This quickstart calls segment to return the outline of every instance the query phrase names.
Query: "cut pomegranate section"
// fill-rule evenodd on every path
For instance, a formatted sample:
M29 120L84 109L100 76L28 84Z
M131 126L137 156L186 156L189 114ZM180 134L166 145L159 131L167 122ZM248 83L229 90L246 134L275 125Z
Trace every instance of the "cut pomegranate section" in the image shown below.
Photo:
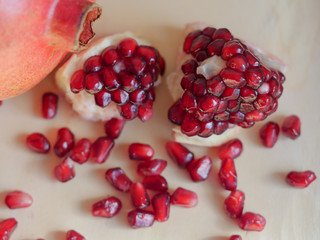
M54 146L54 150L55 154L59 157L63 157L73 148L74 144L74 136L72 132L67 128L60 128L57 133L57 138L56 142Z
M262 127L260 130L260 137L264 146L268 148L272 148L274 146L278 139L280 129L278 124L274 122L269 122L262 126Z
M8 207L8 208L13 209L22 208L26 208L32 205L33 201L33 199L31 195L25 192L19 191L12 191L7 194L5 198L5 202Z
M56 115L58 103L58 96L54 93L50 92L46 92L48 93L43 94L42 99L42 114L43 118L47 119L51 119L52 118Z
M175 161L178 165L179 167L186 168L189 163L194 159L194 154L191 152L185 147L179 143L177 142L167 142L166 147L167 152L171 159Z
M104 199L97 202L92 206L92 215L95 216L107 218L111 218L115 216L121 209L122 208L122 204L120 200L118 198L114 197L110 197L105 199Z
M69 156L69 158L76 162L80 164L87 162L90 154L91 144L90 140L86 138L83 138L79 140L71 150L68 156Z
M191 179L195 182L203 181L207 179L211 170L212 165L212 161L210 157L206 156L203 157L192 161L187 167L187 169L190 175Z
M146 207L150 205L150 200L149 196L145 187L142 183L138 182L131 184L131 188L130 190L132 203L134 207L138 208L142 208Z
M198 197L196 193L192 191L180 187L176 189L171 196L171 204L174 205L185 207L195 207L198 203Z
M241 217L243 211L244 205L245 195L242 191L238 190L233 190L227 198L225 199L224 204L225 210L228 216L229 216L232 218L237 218Z
M86 240L85 237L80 234L74 230L69 230L66 235L66 240Z
M309 186L312 182L316 180L316 176L314 172L309 170L307 171L301 172L293 171L289 172L286 178L287 183L292 186L294 187L301 188L305 188Z
M62 161L59 165L55 167L54 172L57 179L58 180L62 182L66 182L74 178L75 176L74 166L72 161L70 158L66 158L66 159Z
M236 190L237 186L237 175L234 163L234 160L230 158L229 158L222 160L220 169L218 174L221 185L227 190L234 191L232 190Z
M107 159L111 151L114 146L114 140L108 137L100 137L92 144L91 148L90 159L92 159L93 162L100 164L104 163Z
M242 142L238 139L233 139L229 141L220 146L218 153L219 158L222 160L224 160L230 158L234 159L238 157L242 153L243 147Z
M106 171L105 176L106 180L110 183L117 189L120 191L125 192L131 191L130 190L132 183L133 182L129 179L125 173L121 168L117 167L118 168L111 168Z
M149 145L148 144L136 143L131 143L128 150L129 152L129 158L133 160L149 160L153 157L154 153L154 152L153 148Z
M125 120L123 119L113 118L106 122L104 126L105 132L109 138L115 139L118 138L121 133L122 130L125 124Z
M167 161L160 159L153 159L155 160L150 160L139 163L139 164L137 167L137 171L139 175L143 176L160 175L166 167L167 165Z
M259 214L254 213L250 212L245 212L240 218L238 222L239 227L244 230L247 231L262 231L264 228L266 224L266 221L264 217Z
M146 188L152 190L156 191L160 191L167 190L168 189L168 185L166 180L163 176L159 175L153 175L149 176L145 176L142 183L143 183Z
M0 239L3 240L9 240L12 234L16 228L18 224L18 223L15 218L8 218L10 219L6 219L0 222Z
M282 125L282 131L284 134L285 135L292 139L295 139L300 136L301 122L298 116L294 115L293 115L286 117Z
M127 218L129 225L133 228L151 227L153 224L155 220L154 212L153 214L152 212L140 209L134 209L128 213Z
M160 222L163 222L168 220L170 212L170 195L168 192L164 191L161 192L153 196L152 200L152 204L155 212L155 219Z
M26 142L27 146L34 151L38 152L39 153L48 153L50 149L50 144L48 140L43 134L39 133L33 133L27 136Z

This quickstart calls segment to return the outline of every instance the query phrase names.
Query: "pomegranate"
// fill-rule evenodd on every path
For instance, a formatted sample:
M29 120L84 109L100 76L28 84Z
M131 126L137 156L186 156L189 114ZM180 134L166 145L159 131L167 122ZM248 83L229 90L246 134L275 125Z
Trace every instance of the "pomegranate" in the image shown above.
M294 140L295 139L300 136L301 126L301 122L299 117L295 115L291 115L291 116L286 117L282 125L282 131L284 135Z
M68 52L77 52L83 49L87 44L95 35L91 28L91 23L101 16L101 8L96 4L94 0L57 0L37 1L23 0L19 1L1 0L0 5L2 6L0 12L1 17L0 26L0 31L2 34L2 42L0 50L0 59L7 59L0 66L1 73L0 82L0 100L19 95L33 87L55 68ZM36 12L42 14L34 14Z
M8 207L8 208L12 209L21 208L25 208L31 206L33 202L32 196L27 193L20 191L14 191L10 192L6 195L5 202Z
M121 209L122 208L122 204L120 200L118 198L114 197L111 197L104 199L97 202L93 204L92 209L92 215L95 216L101 217L110 218L114 217Z
M146 176L156 175L160 175L166 167L167 166L167 162L166 160L158 159L153 159L155 160L150 160L144 161L138 164L137 168L137 172L139 175Z
M301 188L305 188L309 186L312 182L316 180L316 176L314 172L309 170L308 171L300 172L293 171L289 172L286 178L287 183L292 186L294 187Z
M242 142L238 139L233 139L227 142L226 142L220 146L218 151L218 155L221 160L226 160L224 159L230 158L234 159L238 157L242 153L243 147Z
M155 220L155 214L150 211L139 209L134 209L128 213L127 218L129 224L132 228L151 227L153 224Z
M39 133L33 133L29 135L28 136L26 140L26 145L32 150L39 153L48 153L50 149L50 144L48 140L43 134Z
M262 215L250 212L247 212L243 214L238 221L238 224L240 228L246 231L262 231L264 228L266 224L266 220L265 219Z
M190 208L188 207L195 207L198 203L198 197L196 193L192 191L179 187L173 192L173 193L171 196L171 204L174 205Z
M280 129L278 124L274 122L269 122L262 126L259 133L260 135L260 137L264 146L268 148L272 148L274 146L278 139Z
M106 171L105 176L106 180L110 183L117 189L120 191L125 192L131 191L130 190L132 183L133 182L129 179L125 173L121 168L117 167L118 168L111 168Z

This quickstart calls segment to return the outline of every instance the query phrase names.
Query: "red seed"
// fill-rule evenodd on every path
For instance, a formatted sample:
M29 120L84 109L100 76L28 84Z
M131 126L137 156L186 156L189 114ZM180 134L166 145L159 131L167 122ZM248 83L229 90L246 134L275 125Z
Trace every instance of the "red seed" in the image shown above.
M234 235L230 236L229 240L242 240L242 237L239 235Z
M95 162L101 164L105 162L109 155L111 151L114 146L114 140L108 137L99 137L91 146L91 150L90 157L94 163Z
M238 139L233 139L229 141L220 146L218 153L219 158L222 160L229 158L235 159L236 158L242 153L243 147L242 142Z
M121 168L117 167L118 168L111 168L106 171L105 176L106 180L111 184L117 189L120 191L125 192L131 191L130 190L132 183L133 182L129 179L125 173Z
M269 69L263 65L260 66L260 67L263 73L264 77L264 78L266 82L269 81L270 77L271 77L271 73Z
M222 112L218 114L215 115L214 118L215 121L225 121L229 120L230 113L227 111L223 111L225 112Z
M18 224L18 222L14 219L16 218L8 218L10 219L6 219L0 222L0 239L3 240L9 240L12 234L16 228Z
M74 166L71 159L69 158L65 158L60 164L55 167L54 172L57 179L58 180L62 182L66 182L74 178L75 176Z
M206 94L207 90L206 92L206 82L207 80L203 77L198 77L194 82L192 88L192 94L197 97L200 97Z
M112 196L112 197L107 198L99 201L93 204L91 213L92 213L93 216L95 216L107 218L111 218L115 216L121 209L122 208L122 204L120 200L117 198Z
M148 121L153 115L153 101L148 99L149 100L146 100L144 104L139 106L138 111L138 115L139 119L143 122Z
M245 50L247 51L244 51L244 55L246 58L248 62L250 68L251 67L258 67L260 66L260 62L259 62L258 58L249 51Z
M142 183L143 183L146 188L152 190L156 191L160 191L167 190L168 189L168 185L166 180L163 176L159 175L153 175L149 176L145 176Z
M124 126L126 121L124 119L112 118L111 119L107 121L104 125L104 129L107 136L113 139L115 139L119 137Z
M224 189L232 191L237 189L237 175L234 163L234 160L230 158L229 158L222 160L220 169L218 174L220 182Z
M229 30L225 28L221 28L216 30L212 37L213 40L220 39L224 39L225 41L229 41L233 39L233 37Z
M215 55L220 56L222 51L222 49L226 41L222 39L217 39L213 41L207 46L207 52L209 56L213 56Z
M189 90L190 91L192 90L192 86L194 82L196 79L196 78L195 74L188 74L186 75L182 78L180 83L181 87L185 90Z
M70 230L67 232L66 239L67 240L86 240L83 236L74 230Z
M146 68L146 62L142 59L139 57L132 57L130 58L124 58L124 60L123 61L127 72L138 75L142 73Z
M111 91L116 89L120 87L120 83L114 70L110 67L108 68L104 68L102 71L102 78L104 85L106 89Z
M70 81L70 89L74 94L78 93L84 89L85 81L85 74L84 70L79 70L74 73L73 74Z
M179 167L181 167L185 168L194 158L194 154L191 152L185 147L179 143L177 142L167 142L166 147L167 152L171 159L173 160L177 163Z
M60 128L57 133L57 138L56 142L54 146L54 150L55 154L59 157L65 157L68 152L73 148L74 144L74 136L72 132L67 128Z
M191 60L187 60L181 67L182 72L186 75L189 74L196 74L196 70L198 66L198 64L195 60L189 59Z
M212 37L214 33L216 30L216 28L211 27L207 27L202 30L202 34L208 36L208 37Z
M164 191L161 192L153 196L152 201L153 208L155 213L155 219L160 222L163 222L168 220L170 213L170 195L168 192Z
M195 30L197 31L194 31L188 34L186 38L185 39L183 47L184 52L188 54L189 52L190 54L192 44L195 38L197 38L201 33L201 31L199 30Z
M245 72L246 71L248 67L248 63L246 59L243 55L238 54L233 56L228 60L227 65L230 68L241 72Z
M48 153L50 149L50 144L48 140L43 134L39 133L33 133L27 136L26 142L27 146L32 150L39 153Z
M227 130L229 126L228 122L214 122L214 127L213 132L214 134L219 135L221 134Z
M207 85L207 91L212 94L218 97L222 94L225 88L225 84L224 83L219 75L217 75L211 78L212 79L207 80L206 87Z
M200 51L196 53L195 57L198 62L202 62L203 61L209 57L208 52L207 54L206 50L200 50Z
M120 72L119 77L123 90L125 90L127 92L131 92L137 89L139 84L137 79L136 77L125 72ZM120 103L123 101L119 101L116 103Z
M231 69L225 68L220 72L220 75L224 82L228 87L235 88L239 88L243 87L246 83L246 80L243 73Z
M210 94L206 94L205 96L201 97L198 101L198 107L202 112L207 113L214 113L218 109L219 103L220 102L219 98L215 96Z
M171 196L171 204L173 205L190 208L191 207L195 207L198 203L198 197L196 193L192 191L179 187L173 192L173 193Z
M136 55L140 56L141 57L145 60L148 65L155 65L158 57L157 54L158 56L156 49L150 46L146 46L142 45L140 47L139 45L136 51Z
M147 96L145 91L140 89L138 89L134 90L134 91L130 93L129 98L132 103L137 104L142 104L146 98Z
M94 72L86 75L85 80L85 89L87 93L91 94L95 94L102 90L103 89L103 85L101 77L99 73L95 72Z
M240 94L240 89L236 88L226 87L224 91L221 96L221 100L225 100L226 101L238 99L238 98Z
M309 170L304 172L299 172L293 171L289 172L286 178L287 183L292 186L294 187L301 188L305 188L309 186L315 179L316 181L316 177L315 173Z
M273 101L272 97L266 94L259 94L256 99L253 103L256 109L261 112L267 112L271 107L273 103Z
M150 73L146 73L140 77L140 79L141 89L145 90L149 90L154 84L153 78L151 74Z
M225 44L222 50L222 54L221 55L222 59L227 61L228 60L232 57L237 54L243 54L244 50L243 46L242 45L239 41L235 40L233 40L226 43Z
M135 208L142 208L146 207L150 205L150 199L145 186L141 183L140 182L136 182L131 185L130 194L131 192L131 199L132 203Z
M244 114L254 111L255 109L252 103L243 103L243 101L240 105L240 112L242 112Z
M191 179L195 182L203 181L207 179L211 170L212 165L212 161L210 157L206 156L202 157L203 158L193 160L188 166L187 169L190 175Z
M232 112L231 114L230 112L229 118L229 122L233 124L240 123L238 122L243 122L244 118L245 120L245 115L243 113L239 112Z
M189 136L194 136L198 134L200 130L200 125L198 121L195 118L194 114L188 112L184 114L184 116L183 120L181 124L181 132L186 135Z
M133 228L151 227L153 225L155 218L154 214L152 212L140 209L134 209L128 213L127 218L129 225Z
M169 109L168 114L168 118L172 123L180 125L181 124L183 119L184 113L183 107L181 105L181 99L178 99Z
M245 73L245 75L247 82L247 86L252 87L254 89L258 89L260 87L264 80L264 76L262 70L259 68L250 68L252 69L248 69Z
M130 38L126 38L119 43L118 48L120 54L124 57L128 57L132 56L135 52L137 47L137 43L134 39Z
M42 97L42 114L43 118L47 119L51 119L56 115L58 103L58 95L55 95L57 94L50 92L46 92L48 93L44 93Z
M264 217L259 214L257 214L250 212L245 212L241 217L238 222L239 227L244 230L247 231L262 231L264 228L266 224L266 221Z
M196 98L191 92L187 91L185 91L181 99L181 107L184 109L188 110L196 108L197 104Z
M137 169L138 174L142 176L160 175L166 167L167 165L167 161L160 159L155 159L153 160L149 160L139 163Z
M207 36L203 35L201 35L199 36L193 40L190 51L191 51L191 53L194 57L199 51L204 50L205 50L210 42L211 42L211 38Z
M254 101L257 97L258 94L256 90L255 90L250 87L244 86L246 87L242 87L240 91L240 98L243 102L250 103Z
M231 113L237 112L240 108L240 102L237 98L237 100L231 100L228 102L227 111Z
M69 158L76 162L80 164L82 164L88 161L90 153L91 145L91 144L90 140L86 138L83 138L79 140L71 150L69 154Z
M286 117L282 125L282 129L281 129L284 135L292 139L295 139L300 136L301 126L301 122L298 116L294 115L291 115L291 116Z
M268 148L272 148L277 141L278 140L279 132L279 126L277 123L273 122L269 122L262 126L262 127L260 130L260 137L264 146Z
M106 90L107 89L102 89L102 90L95 94L94 95L95 103L96 105L101 107L103 108L109 105L111 101L111 93Z
M232 218L238 218L242 216L244 205L245 195L242 191L238 190L233 190L227 198L225 199L224 204L225 210L228 216Z
M8 208L13 209L22 208L26 208L32 205L33 201L32 196L27 193L20 191L12 191L7 194L5 198L5 202L8 207Z
M136 143L131 143L128 149L129 154L129 158L132 160L149 160L153 157L154 153L154 152L153 148L149 145L148 144Z
M254 110L254 111L247 113L245 117L245 120L249 122L261 121L265 119L267 116L266 114L257 110Z
M93 72L97 72L102 69L103 65L101 56L99 55L94 55L96 56L92 56L87 59L84 64L84 71L87 73Z
M120 58L119 57L119 56L115 47L111 46L112 47L108 47L104 49L101 55L104 63L107 65L113 65L118 62Z
M121 106L121 113L120 111L121 116L128 120L131 120L137 117L138 113L138 106L135 105L130 103L127 103Z

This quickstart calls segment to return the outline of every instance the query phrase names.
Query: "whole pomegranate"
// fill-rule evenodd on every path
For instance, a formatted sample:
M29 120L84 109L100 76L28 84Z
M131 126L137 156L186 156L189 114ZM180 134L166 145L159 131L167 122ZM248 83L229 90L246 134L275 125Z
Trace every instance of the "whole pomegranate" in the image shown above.
M87 44L95 35L92 30L91 23L101 16L101 8L96 4L94 0L48 0L44 1L30 0L0 0L0 33L1 37L0 46L0 69L1 73L0 78L0 100L16 96L23 93L31 88L41 81L47 74L51 72L68 52L76 52L84 48Z

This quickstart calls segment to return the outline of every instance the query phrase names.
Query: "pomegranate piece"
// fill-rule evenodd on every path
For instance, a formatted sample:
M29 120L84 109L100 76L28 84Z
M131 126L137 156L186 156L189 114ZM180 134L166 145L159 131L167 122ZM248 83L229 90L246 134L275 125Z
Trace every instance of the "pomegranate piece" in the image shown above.
M194 160L194 154L191 152L185 147L179 143L177 142L167 142L166 147L167 152L171 159L175 161L178 165L179 167L186 168L189 163Z
M111 93L106 90L107 89L103 89L98 92L94 94L94 97L96 105L103 108L107 106L108 106L111 101Z
M155 220L154 212L153 214L152 212L140 209L134 209L128 213L127 218L129 225L133 228L151 227L153 224Z
M166 180L163 176L159 175L153 175L149 176L145 176L142 183L143 183L146 188L152 190L156 191L160 191L167 190L168 189L168 185Z
M72 160L69 158L67 158L60 163L60 164L55 167L54 172L57 179L58 180L61 182L66 182L74 178L75 176L74 166Z
M286 117L282 125L282 129L281 129L284 135L292 139L295 139L300 136L301 126L301 122L298 116L294 115L291 115L291 116Z
M234 235L230 236L229 240L242 240L242 237L239 235Z
M308 171L300 172L293 171L289 172L286 178L287 183L292 186L294 187L301 188L305 188L309 186L312 182L316 180L316 176L314 172L309 170Z
M87 59L84 64L84 69L85 73L96 72L97 72L102 69L103 65L102 59L101 56L97 55L93 56L92 56Z
M15 218L8 218L10 219L6 219L0 222L0 239L3 240L9 240L12 234L16 228L18 223Z
M128 150L129 154L129 158L133 160L140 160L144 161L145 160L149 160L153 157L154 153L154 152L153 148L149 145L148 144L136 143L131 143Z
M33 133L27 136L26 142L27 146L32 150L39 153L48 153L50 149L50 144L48 140L43 134L39 133Z
M26 208L32 205L33 201L32 196L27 193L20 191L12 191L7 194L5 198L5 202L8 207L8 208L13 209L22 208Z
M133 55L135 52L137 47L137 43L134 39L130 38L126 38L119 43L118 48L121 55L125 57L129 57Z
M238 139L233 139L229 141L220 146L218 151L218 155L221 160L227 159L230 158L234 159L238 157L242 153L243 147L242 142Z
M234 163L234 160L230 158L229 158L222 160L221 166L218 174L221 185L227 190L234 191L232 190L236 190L237 186L237 175Z
M173 192L173 193L171 196L171 204L174 205L190 208L191 207L195 207L198 203L198 197L196 193L192 191L179 187Z
M117 167L118 168L111 168L106 171L105 176L106 180L110 183L117 189L120 191L125 192L131 191L130 190L132 183L133 182L129 179L125 173L121 168Z
M74 230L69 230L66 235L66 240L86 240L83 236Z
M80 164L87 162L90 154L91 144L90 140L87 139L87 138L83 138L79 140L71 150L68 156L71 159L76 162Z
M114 146L114 140L108 137L99 137L91 146L90 160L91 158L93 162L100 164L104 163L108 157L111 151Z
M70 88L72 92L76 94L83 90L85 86L85 78L86 74L85 74L84 70L77 70L72 76L70 82Z
M146 207L150 205L150 200L149 196L145 187L142 183L138 182L131 184L131 188L130 190L132 203L135 208L142 208Z
M113 118L109 120L104 124L104 126L105 132L107 136L113 139L115 139L119 137L121 133L126 121L123 119Z
M44 93L42 97L42 114L43 118L47 119L51 119L56 115L58 103L58 95L55 95L57 94L50 92L46 92L48 93Z
M260 130L260 137L264 146L268 148L272 148L274 146L278 139L280 129L278 124L274 122L267 122Z
M244 230L247 231L262 231L264 228L266 224L266 221L264 217L259 214L254 213L250 212L246 212L239 218L238 223L239 227Z
M92 209L92 215L95 216L107 218L111 218L115 216L121 209L122 208L122 204L120 200L118 198L114 197L111 197L104 199L97 202L93 204Z
M192 161L187 167L187 169L190 175L191 179L195 182L203 181L207 179L211 170L212 165L212 161L210 157L206 156L203 157Z
M142 176L160 175L166 167L167 165L167 161L160 159L155 159L153 160L149 160L139 163L137 169L138 174Z
M168 192L164 191L161 192L153 196L152 200L152 204L154 209L155 215L155 220L160 221L158 222L163 222L168 220L170 211L170 195Z
M56 142L54 146L54 150L55 154L59 157L63 157L73 148L74 144L74 136L72 132L67 128L60 128L57 133L57 138Z
M225 210L228 216L229 216L232 218L237 218L241 217L243 211L244 205L245 195L242 191L238 190L233 190L227 198L225 199L224 204Z

